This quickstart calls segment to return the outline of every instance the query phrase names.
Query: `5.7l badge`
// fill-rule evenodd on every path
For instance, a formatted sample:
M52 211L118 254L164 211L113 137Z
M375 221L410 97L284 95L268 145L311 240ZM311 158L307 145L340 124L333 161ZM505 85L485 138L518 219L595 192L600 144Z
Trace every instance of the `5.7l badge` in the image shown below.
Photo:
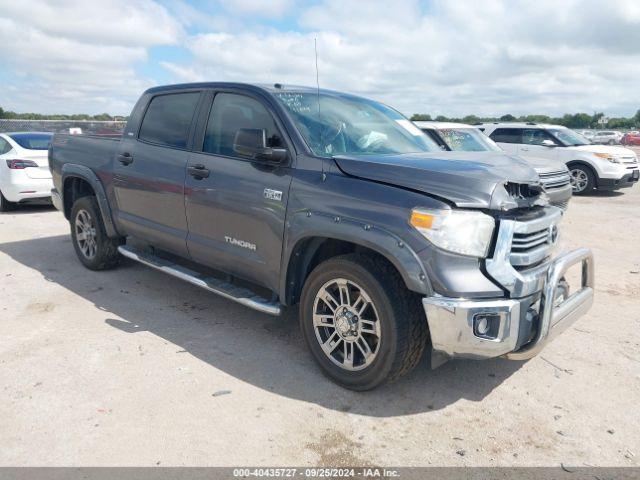
M281 201L282 199L282 191L275 190L267 188L265 188L263 194L264 198L271 200Z

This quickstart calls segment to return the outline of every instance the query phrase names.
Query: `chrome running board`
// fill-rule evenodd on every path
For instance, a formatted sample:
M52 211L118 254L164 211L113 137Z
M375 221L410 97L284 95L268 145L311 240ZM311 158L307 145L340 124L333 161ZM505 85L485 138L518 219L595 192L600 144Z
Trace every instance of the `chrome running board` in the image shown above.
M247 288L236 286L213 277L209 277L157 256L133 248L129 246L124 245L118 247L119 253L126 257L150 267L181 279L187 282L238 303L258 311L275 316L280 315L281 311L281 307L279 303L267 300L257 295Z

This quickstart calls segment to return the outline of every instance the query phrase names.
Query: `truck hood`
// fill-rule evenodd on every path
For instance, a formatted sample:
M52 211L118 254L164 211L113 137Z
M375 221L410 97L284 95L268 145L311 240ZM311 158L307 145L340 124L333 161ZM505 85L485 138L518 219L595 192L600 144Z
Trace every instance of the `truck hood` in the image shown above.
M555 160L549 159L542 157L528 157L525 159L522 157L518 157L527 162L531 166L539 173L543 173L562 172L568 171L565 162L561 160Z
M497 209L502 210L524 206L520 203L507 206L503 201L508 194L503 186L508 183L535 186L539 186L539 178L535 170L522 159L498 152L430 152L424 153L393 155L337 156L333 158L342 172L352 176L411 189L446 199L459 207L470 208Z

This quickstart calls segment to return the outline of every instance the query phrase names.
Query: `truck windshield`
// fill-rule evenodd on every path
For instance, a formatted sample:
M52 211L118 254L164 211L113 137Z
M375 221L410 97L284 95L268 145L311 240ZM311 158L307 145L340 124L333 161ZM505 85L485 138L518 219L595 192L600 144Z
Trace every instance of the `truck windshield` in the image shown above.
M548 129L548 132L561 142L564 146L575 146L588 145L592 143L588 139L576 132L567 128L557 128L555 129Z
M308 92L279 92L274 95L290 113L297 127L314 154L324 157L346 155L397 154L440 151L438 145L401 114L387 106L370 100L346 95Z
M494 151L498 152L503 150L498 145L485 135L475 128L439 128L437 131L452 151Z

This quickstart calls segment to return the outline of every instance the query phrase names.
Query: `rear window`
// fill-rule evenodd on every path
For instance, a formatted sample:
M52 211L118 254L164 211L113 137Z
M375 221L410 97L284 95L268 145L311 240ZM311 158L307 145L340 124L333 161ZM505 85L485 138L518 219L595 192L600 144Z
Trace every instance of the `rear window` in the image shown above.
M21 147L30 150L48 150L53 134L49 133L17 133L7 135Z
M139 136L141 140L177 148L186 148L190 126L192 121L199 97L200 92L189 92L156 96L151 101L141 125Z
M500 143L513 143L517 144L522 143L522 129L516 128L499 128L490 134L490 138L495 142Z

